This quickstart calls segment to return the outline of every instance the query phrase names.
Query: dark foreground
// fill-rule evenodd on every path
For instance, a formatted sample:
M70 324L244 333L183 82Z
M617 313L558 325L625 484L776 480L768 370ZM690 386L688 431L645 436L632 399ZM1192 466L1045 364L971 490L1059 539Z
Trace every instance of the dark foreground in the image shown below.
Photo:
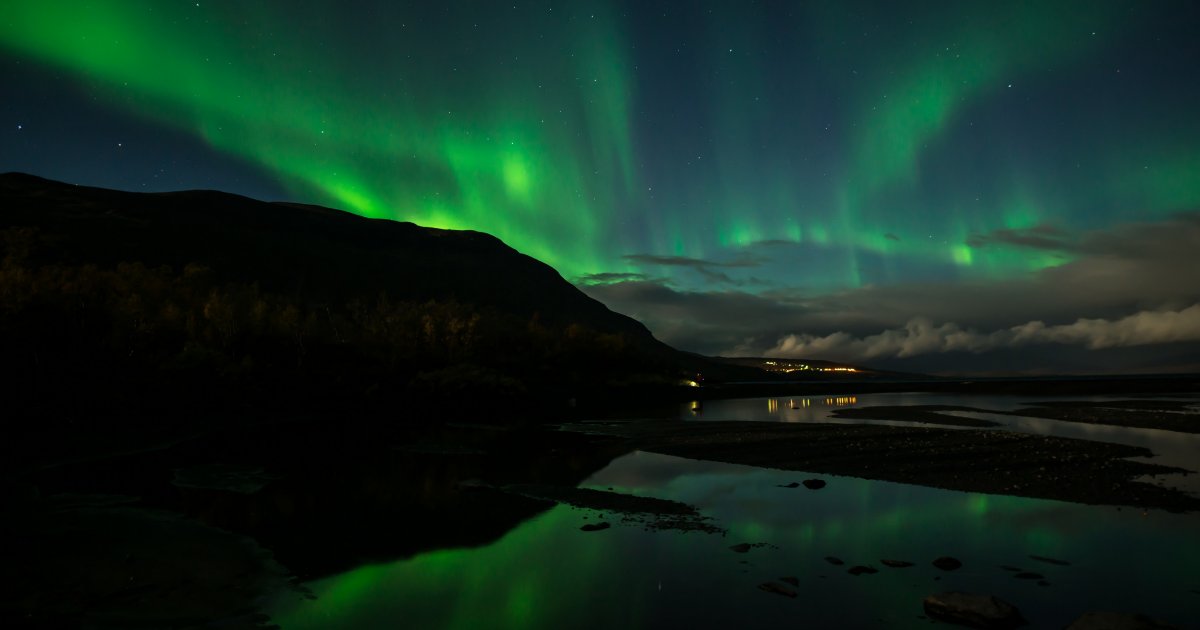
M722 534L722 527L686 503L575 487L615 458L635 450L769 468L849 476L984 493L1178 512L1200 510L1200 498L1138 479L1182 471L1125 458L1151 455L1136 447L1000 431L870 425L663 421L577 421L558 427L449 424L436 428L395 428L379 421L330 423L324 419L260 423L145 442L110 436L89 452L63 457L47 444L29 443L3 467L3 563L0 567L0 623L7 627L270 627L263 603L280 590L304 594L303 584L365 565L412 557L430 550L487 546L527 520L561 504L608 514L608 522L588 522L591 532L620 525ZM1042 407L1050 413L1119 421L1118 416L1083 405ZM926 410L894 412L916 421Z

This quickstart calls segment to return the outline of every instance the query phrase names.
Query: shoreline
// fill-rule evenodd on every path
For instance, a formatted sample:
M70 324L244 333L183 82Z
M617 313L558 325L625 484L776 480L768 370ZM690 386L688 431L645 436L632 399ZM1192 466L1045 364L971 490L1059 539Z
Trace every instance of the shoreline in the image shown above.
M694 398L711 399L815 394L925 393L1049 396L1105 395L1124 396L1155 395L1170 395L1200 399L1200 374L1137 376L1133 375L1101 376L1011 377L971 378L938 378L891 380L837 379L814 381L793 381L727 382L706 384L702 387L690 389Z
M631 421L562 426L564 430L604 434L624 439L630 448L685 458L906 483L953 490L1177 512L1200 512L1200 497L1136 480L1157 475L1193 473L1184 469L1126 459L1154 455L1146 448L1109 443L984 429L978 430L822 423L804 424L739 421L674 422Z
M1126 428L1159 430L1190 434L1200 434L1200 401L1166 400L1147 400L1033 402L1014 410L999 410L957 405L872 405L833 409L829 414L840 419L900 421L939 425L970 427L996 427L1002 424L994 421L949 415L940 412L961 412L982 413L1019 418L1037 418L1084 424L1102 425Z

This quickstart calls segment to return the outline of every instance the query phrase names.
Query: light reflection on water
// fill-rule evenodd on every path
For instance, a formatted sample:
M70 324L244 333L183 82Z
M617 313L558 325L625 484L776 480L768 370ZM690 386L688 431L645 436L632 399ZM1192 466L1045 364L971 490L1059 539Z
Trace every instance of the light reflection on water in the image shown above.
M681 419L711 421L730 420L781 422L821 422L845 424L879 424L897 426L935 426L954 429L958 427L898 421L839 418L832 414L836 409L850 407L938 405L968 407L998 411L1012 411L1033 406L1034 402L1128 400L1128 396L1071 396L1067 397L917 393L879 393L857 395L727 399L682 405L680 412ZM1084 423L985 412L942 411L948 415L999 422L999 429L1034 434L1124 444L1147 448L1156 455L1151 458L1132 458L1137 460L1196 471L1200 468L1200 434ZM1200 474L1161 476L1151 481L1200 495ZM1178 397L1163 396L1163 400L1178 400Z
M1064 397L1044 396L975 394L955 394L907 392L903 393L877 393L850 395L828 395L781 397L764 397L694 401L681 406L681 417L686 419L803 422L831 422L860 423L860 420L840 419L831 415L835 409L850 407L936 405L968 407L997 411L1012 411L1033 406L1036 402L1059 401L1077 401L1096 402L1116 400L1129 400L1128 396L1070 396ZM1178 400L1178 397L1164 396L1163 400Z
M994 594L1017 605L1037 627L1063 627L1082 611L1101 609L1140 611L1180 624L1191 622L1200 596L1188 591L1200 588L1200 517L1168 514L950 491L893 483L827 476L829 487L818 491L778 487L808 475L635 452L618 459L586 481L584 486L689 502L730 531L727 537L700 533L652 532L621 525L596 533L580 532L586 511L559 506L526 521L492 544L476 548L434 551L401 561L365 567L308 584L318 599L307 601L292 597L278 603L273 616L283 628L374 627L470 628L477 627L648 627L926 627L920 603L924 595L949 589ZM791 575L800 581L796 600L762 592L755 585ZM999 565L1011 565L1044 574L1050 586L1015 579ZM964 568L950 574L930 567L931 560L944 554L962 559ZM739 542L766 542L776 546L738 555L727 548ZM874 565L881 573L855 577L844 571L854 564ZM888 569L878 562L884 558L916 562L908 569ZM1071 566L1055 566L1028 559L1031 554L1067 560ZM822 560L830 554L848 562L839 568Z

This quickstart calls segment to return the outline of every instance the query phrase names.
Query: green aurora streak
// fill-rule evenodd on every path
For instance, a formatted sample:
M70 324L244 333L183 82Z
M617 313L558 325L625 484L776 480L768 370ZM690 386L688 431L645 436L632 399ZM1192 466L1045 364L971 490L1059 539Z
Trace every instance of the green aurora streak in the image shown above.
M687 269L640 266L621 257L636 252L728 261L762 240L791 242L822 253L820 268L802 268L785 256L747 273L770 285L834 289L910 278L913 269L940 269L958 276L1005 277L1068 261L1067 254L965 245L970 234L1051 224L1080 229L1193 207L1200 202L1200 170L1193 150L1200 124L1140 117L1093 116L1111 140L1079 142L1051 157L1030 156L1006 128L973 126L1014 101L1016 89L1037 95L1130 32L1166 15L1130 18L1111 3L952 3L856 40L865 17L887 23L879 9L830 6L802 13L786 42L765 45L770 17L718 4L689 29L666 33L693 57L676 78L683 96L645 74L663 55L636 37L636 24L615 4L538 4L512 11L486 4L453 6L435 23L406 16L400 7L356 17L332 4L283 9L262 3L16 0L0 19L0 48L60 69L108 106L196 135L215 148L260 166L305 201L436 227L487 231L572 278L601 271L647 272L698 287ZM688 123L675 135L655 131L670 122L645 112L672 98L666 108ZM957 177L969 162L990 175ZM869 278L861 268L867 259L880 261Z
M907 611L918 608L927 576L902 578L865 589L823 562L822 557L835 552L853 563L877 564L878 558L899 557L924 561L913 572L925 570L927 558L939 555L951 531L955 550L980 573L1000 570L988 563L1022 562L1029 553L1070 559L1124 539L1140 550L1098 571L1113 575L1149 568L1162 554L1183 553L1167 570L1180 578L1197 553L1181 539L1187 535L1130 537L1129 521L1105 520L1104 525L1079 529L1080 519L1092 519L1104 509L1028 498L956 492L851 478L833 478L838 491L783 500L776 485L794 477L793 473L720 464L715 471L677 475L662 485L613 487L619 492L666 498L699 505L730 531L728 536L673 532L647 532L621 525L600 534L580 534L583 513L563 504L520 524L497 541L481 547L432 551L391 563L362 567L309 584L317 599L281 603L271 615L284 628L379 626L391 623L402 610L407 624L422 627L554 628L579 624L579 602L588 602L588 619L593 626L649 627L647 612L662 602L656 582L669 592L689 591L692 603L709 596L751 607L763 597L753 586L773 572L799 575L806 588L821 588L824 596L861 610ZM752 557L751 575L742 574L727 547L737 541L768 541L779 547ZM677 470L711 465L641 453L636 459L682 462ZM605 490L612 480L588 486Z

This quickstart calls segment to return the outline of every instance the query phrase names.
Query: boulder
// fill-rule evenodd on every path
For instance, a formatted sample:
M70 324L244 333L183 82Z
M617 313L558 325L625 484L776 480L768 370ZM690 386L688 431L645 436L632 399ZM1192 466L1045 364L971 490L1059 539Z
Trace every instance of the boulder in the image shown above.
M809 489L815 490L823 488L827 485L825 481L820 479L807 479L802 482L805 487Z
M962 565L962 562L955 558L947 556L936 558L932 563L935 567L945 571L951 571L959 569Z
M928 596L923 601L924 612L930 617L943 622L963 626L988 630L999 630L1015 628L1028 624L1017 608L1011 604L994 596L957 592L948 592Z
M1036 560L1040 562L1052 564L1060 566L1070 566L1070 562L1058 559L1043 556L1035 555L1030 555L1029 558Z
M796 598L798 593L794 590L777 582L766 582L758 585L759 589L769 593L772 593L792 598Z
M580 527L581 532L582 531L588 532L604 530L609 528L612 526L607 522L593 523L586 524Z

